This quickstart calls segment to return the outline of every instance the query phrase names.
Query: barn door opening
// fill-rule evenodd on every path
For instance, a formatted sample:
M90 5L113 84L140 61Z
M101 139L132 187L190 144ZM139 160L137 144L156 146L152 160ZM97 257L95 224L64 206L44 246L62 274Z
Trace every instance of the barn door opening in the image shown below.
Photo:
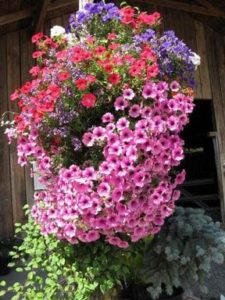
M182 167L186 169L186 180L181 189L181 198L178 202L184 206L200 207L204 209L211 215L217 219L220 219L220 206L217 175L216 164L216 149L214 133L215 131L212 105L212 101L195 100L196 106L193 113L190 118L190 122L182 133L182 137L185 141L186 155L182 163Z

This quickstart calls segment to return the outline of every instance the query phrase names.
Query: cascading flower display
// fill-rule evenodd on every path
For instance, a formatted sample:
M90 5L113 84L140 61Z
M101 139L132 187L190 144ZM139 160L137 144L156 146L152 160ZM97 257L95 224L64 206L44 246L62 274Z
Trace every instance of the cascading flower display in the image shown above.
M102 238L108 243L123 248L128 247L130 242L135 242L147 236L156 234L164 223L164 219L172 214L180 194L176 187L184 181L185 173L176 170L184 156L184 143L179 134L188 122L188 116L193 110L193 91L194 53L170 31L159 35L160 17L159 13L150 14L138 11L130 6L119 8L112 3L108 4L101 2L86 5L84 10L70 16L68 30L59 27L51 29L51 38L39 33L32 38L38 49L32 54L38 63L29 71L34 78L11 95L11 101L17 101L21 111L14 119L14 127L6 129L8 136L17 138L18 162L22 166L35 161L42 182L47 186L45 190L35 193L35 203L32 209L32 215L40 225L43 234L54 234L57 238L75 244L81 242L92 242Z

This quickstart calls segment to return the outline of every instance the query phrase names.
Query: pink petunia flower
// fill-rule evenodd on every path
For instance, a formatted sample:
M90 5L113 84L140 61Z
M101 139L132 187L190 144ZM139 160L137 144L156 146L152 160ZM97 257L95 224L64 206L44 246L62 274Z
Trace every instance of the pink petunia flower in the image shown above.
M76 226L72 223L68 223L64 228L64 230L66 237L71 238L75 237L76 235Z
M140 116L140 112L141 112L140 106L136 104L136 105L131 106L129 110L129 115L134 118L136 118Z
M104 197L109 197L110 193L110 185L107 183L102 182L99 186L98 185L97 191L99 195L99 196Z
M89 132L88 132L84 134L82 140L83 144L88 147L92 147L94 144L95 139L94 138L93 134Z
M130 123L127 119L128 118L122 117L124 118L120 118L117 122L116 125L117 129L121 130L125 128L128 128Z
M114 106L116 111L120 110L124 111L123 110L128 107L128 101L126 100L121 96L119 97L117 97L114 103Z
M123 95L124 99L131 100L135 97L135 94L133 90L131 89L126 89L123 91Z
M102 117L102 122L105 123L109 123L113 121L114 119L114 118L113 114L108 112L109 113L105 113Z
M145 98L143 99L147 99L151 98L154 99L156 96L156 92L154 86L155 85L148 83L150 84L146 84L144 87L143 91L142 92L142 96Z
M180 89L180 84L176 81L172 81L170 84L170 88L172 92L178 92Z

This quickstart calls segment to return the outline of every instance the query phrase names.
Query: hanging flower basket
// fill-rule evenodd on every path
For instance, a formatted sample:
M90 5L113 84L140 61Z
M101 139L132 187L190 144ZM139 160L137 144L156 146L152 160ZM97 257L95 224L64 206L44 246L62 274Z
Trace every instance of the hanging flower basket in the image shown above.
M11 100L17 100L22 112L15 116L14 135L17 139L18 161L22 166L31 161L35 161L40 174L41 181L46 185L46 190L35 194L35 204L32 210L32 215L41 226L42 234L53 234L74 244L81 242L92 242L104 237L107 243L124 248L128 247L129 243L157 233L167 217L172 213L180 193L176 188L184 179L184 172L176 174L174 170L184 157L183 142L179 135L188 121L188 115L193 111L192 83L195 66L193 62L194 55L183 42L179 41L171 30L160 36L157 29L160 24L160 13L148 14L144 12L140 13L131 7L118 8L113 4L105 4L101 2L97 4L87 4L84 10L70 17L68 34L62 27L53 28L51 38L40 33L34 36L32 40L39 49L32 54L38 63L29 71L34 78L11 96Z
M30 71L33 79L25 84L11 95L11 100L17 102L21 112L15 115L13 127L6 129L10 141L13 136L17 141L18 162L22 166L35 162L41 181L47 188L34 194L35 202L31 212L43 235L53 235L58 239L75 245L100 241L121 248L128 248L130 244L158 233L166 218L172 214L180 194L177 188L184 180L186 174L178 168L184 156L184 143L179 135L189 120L188 116L193 111L193 73L199 61L197 56L170 31L159 34L161 18L160 13L149 14L128 6L119 8L112 3L107 4L100 2L96 4L86 4L85 9L70 16L68 30L58 26L51 29L51 38L39 32L31 40L38 47L33 56L37 63Z

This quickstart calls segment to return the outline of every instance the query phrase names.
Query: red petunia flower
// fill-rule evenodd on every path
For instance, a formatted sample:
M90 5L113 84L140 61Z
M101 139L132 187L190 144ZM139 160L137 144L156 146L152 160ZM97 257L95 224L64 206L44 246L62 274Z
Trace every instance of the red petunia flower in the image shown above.
M128 24L132 24L134 21L134 19L128 15L124 16L121 20L122 23L128 25Z
M85 90L87 88L88 84L87 80L82 78L81 78L75 81L75 83L76 87L80 90Z
M81 103L84 107L89 108L93 107L94 106L96 101L96 97L95 95L91 93L86 93L88 94L84 94L81 100Z
M53 97L55 99L59 97L60 96L60 92L61 90L59 86L54 84L52 84L48 86L47 93Z
M136 64L132 65L129 69L129 73L132 77L136 77L141 75L142 69L138 66Z
M87 75L86 78L89 83L92 83L96 81L96 77L95 76L90 74L91 75Z
M157 65L158 64L154 64L150 66L147 68L147 78L151 78L156 77L159 73L159 69Z
M32 43L36 43L38 41L44 36L42 32L40 32L32 36Z
M18 106L18 107L22 108L24 105L24 101L23 100L19 100L17 104Z
M19 94L17 89L15 92L10 95L10 100L13 101L17 100L19 98Z
M31 83L30 82L26 82L21 88L22 89L20 89L22 93L27 94L30 92L31 88Z
M70 78L70 74L67 72L62 72L58 74L58 80L63 81L64 81Z
M125 7L121 9L120 10L120 14L121 12L122 16L126 16L133 17L135 13L135 10L131 7Z
M43 51L35 51L34 53L33 51L32 58L37 58L41 57L46 53Z
M107 64L103 64L105 65L103 66L105 71L108 73L111 73L113 69L113 67L111 63L105 63Z
M114 50L118 49L119 48L121 44L119 43L113 43L109 45L109 49Z
M19 123L22 119L22 117L20 115L16 114L15 113L13 120L14 118L15 123Z
M117 38L117 34L112 32L113 33L109 33L107 37L109 40L113 40Z
M40 70L41 70L39 66L34 66L30 69L29 73L33 76L37 76L40 72Z
M98 56L100 56L104 54L106 50L107 49L103 46L99 46L95 48L95 54Z
M118 84L121 78L119 74L115 73L113 73L109 75L108 80L111 84L115 85Z

